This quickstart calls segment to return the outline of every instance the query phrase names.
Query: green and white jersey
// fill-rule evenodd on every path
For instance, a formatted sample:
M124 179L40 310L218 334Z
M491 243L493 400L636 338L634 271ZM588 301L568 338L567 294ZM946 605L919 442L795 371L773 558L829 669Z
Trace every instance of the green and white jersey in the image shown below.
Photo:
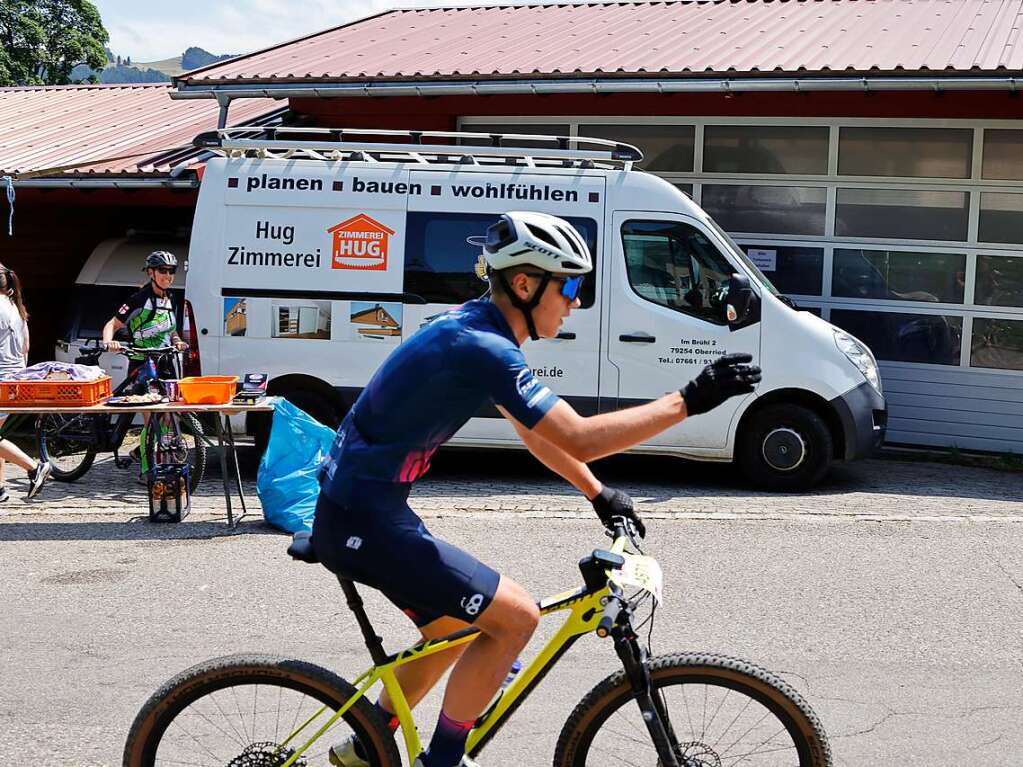
M131 338L132 345L144 348L152 348L169 346L176 331L175 307L169 294L157 297L150 283L129 298L118 310L115 317L125 325Z

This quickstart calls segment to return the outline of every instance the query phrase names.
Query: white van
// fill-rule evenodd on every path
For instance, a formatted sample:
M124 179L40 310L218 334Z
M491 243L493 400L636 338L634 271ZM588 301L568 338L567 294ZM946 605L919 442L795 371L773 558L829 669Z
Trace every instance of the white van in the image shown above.
M582 307L570 315L557 338L526 343L524 350L534 372L586 416L642 402L683 386L708 363L725 352L750 352L765 374L755 395L733 399L709 414L685 421L634 450L737 463L758 484L785 490L807 487L821 478L831 461L866 456L883 438L887 414L874 357L862 343L814 315L795 310L704 211L671 184L631 166L641 155L634 147L596 139L484 135L481 147L481 134L272 128L202 134L194 142L216 154L205 166L192 233L187 296L194 310L204 373L270 372L270 392L284 395L326 423L337 424L387 354L436 314L486 291L474 269L480 253L465 242L508 210L538 210L566 218L585 236L595 257L595 269L582 294ZM452 445L496 447L521 446L511 426L491 407L458 431ZM729 320L728 292L747 281L753 287L749 310ZM249 430L265 433L266 424L249 421Z
M188 258L188 241L170 236L157 237L130 233L126 236L104 240L96 246L77 276L55 351L54 360L73 363L81 346L94 343L101 339L103 327L127 298L140 289L147 279L143 269L146 256L156 250L170 250L184 265ZM119 354L103 353L100 358L99 365L111 375L113 388L122 383L127 371L128 358ZM177 274L174 286L171 290L178 313L178 327L188 329L189 311L184 300L186 269L181 269ZM119 340L128 340L123 330Z

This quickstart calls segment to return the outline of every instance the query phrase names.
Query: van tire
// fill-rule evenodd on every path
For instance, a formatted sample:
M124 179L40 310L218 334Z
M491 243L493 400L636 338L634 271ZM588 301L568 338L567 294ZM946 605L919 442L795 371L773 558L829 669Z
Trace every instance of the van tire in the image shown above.
M767 406L749 416L738 437L736 449L736 460L744 474L755 484L765 489L784 492L793 492L807 489L818 483L827 472L833 457L834 445L831 433L823 418L814 411L802 405L779 403Z
M317 391L307 388L297 388L282 392L276 392L277 396L281 396L306 413L321 423L333 429L339 428L342 415L328 397ZM259 413L253 413L248 425L248 429L252 435L257 452L260 457L264 454L269 441L272 419L271 414Z

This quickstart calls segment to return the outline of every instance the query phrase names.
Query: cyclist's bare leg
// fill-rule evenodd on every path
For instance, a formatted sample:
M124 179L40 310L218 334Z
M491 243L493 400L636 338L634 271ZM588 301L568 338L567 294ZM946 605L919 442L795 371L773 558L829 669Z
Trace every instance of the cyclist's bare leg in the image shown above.
M395 670L395 674L410 707L414 708L433 687L450 666L458 660L468 645L460 645L449 650L424 657L414 662L399 667ZM420 628L424 640L434 639L445 636L468 626L465 622L449 617L442 617ZM388 711L393 712L394 707L385 689L379 700L379 704Z
M509 578L502 576L494 599L473 625L481 630L481 636L470 643L453 669L446 689L442 708L445 715L456 722L468 722L477 718L498 689L511 666L531 637L539 620L539 609L524 588Z

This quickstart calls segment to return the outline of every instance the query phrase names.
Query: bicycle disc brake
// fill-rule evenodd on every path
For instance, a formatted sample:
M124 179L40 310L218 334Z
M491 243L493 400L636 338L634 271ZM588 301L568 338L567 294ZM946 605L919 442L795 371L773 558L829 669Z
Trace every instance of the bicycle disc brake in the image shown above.
M717 753L705 743L698 741L690 741L679 745L680 753L679 764L683 767L721 767L722 763Z
M286 747L282 747L273 742L256 742L246 747L242 753L227 763L226 767L280 767L295 754L293 749ZM303 755L293 763L294 767L308 767L308 763Z

